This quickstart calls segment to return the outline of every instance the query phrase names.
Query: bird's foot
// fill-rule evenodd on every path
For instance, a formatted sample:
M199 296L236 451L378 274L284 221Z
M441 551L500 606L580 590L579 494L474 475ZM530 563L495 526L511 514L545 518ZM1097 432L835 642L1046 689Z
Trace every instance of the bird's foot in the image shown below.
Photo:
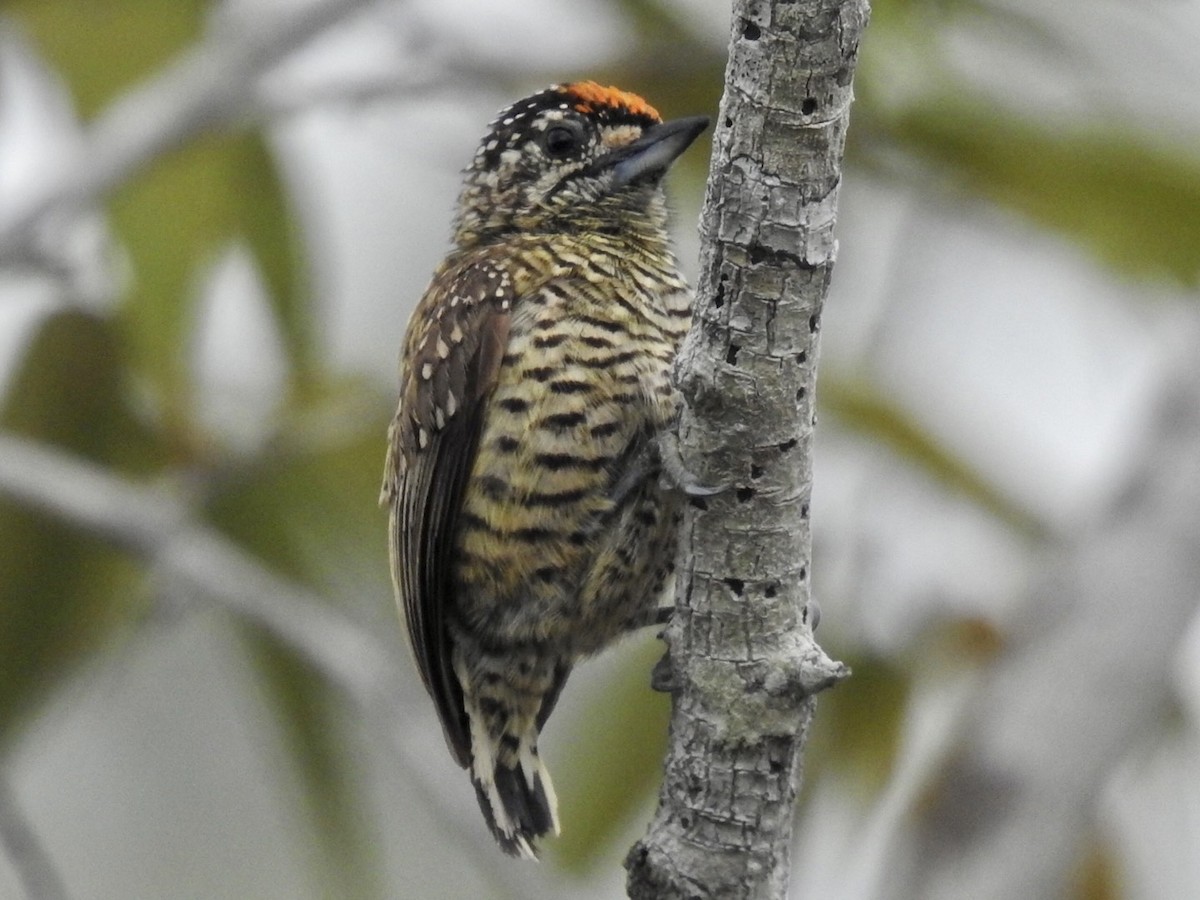
M681 456L678 437L674 430L666 430L660 434L657 443L658 454L661 466L660 483L664 489L677 490L689 497L700 498L713 496L725 492L731 487L731 483L725 482L715 485L706 485L693 473L686 468Z

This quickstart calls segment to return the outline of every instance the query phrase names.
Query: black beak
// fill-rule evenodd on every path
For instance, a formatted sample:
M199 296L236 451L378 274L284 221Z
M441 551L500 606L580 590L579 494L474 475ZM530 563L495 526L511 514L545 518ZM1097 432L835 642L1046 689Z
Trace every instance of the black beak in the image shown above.
M673 120L653 126L644 132L640 138L612 154L607 161L613 168L615 186L622 187L643 176L662 173L708 127L709 117L697 116Z

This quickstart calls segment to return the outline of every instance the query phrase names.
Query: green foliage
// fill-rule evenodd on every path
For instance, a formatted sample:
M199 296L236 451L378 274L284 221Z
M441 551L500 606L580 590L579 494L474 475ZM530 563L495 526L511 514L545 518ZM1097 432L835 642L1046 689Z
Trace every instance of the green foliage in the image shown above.
M32 0L7 0L2 11L14 17L33 39L53 70L66 80L83 116L90 117L116 96L162 65L198 35L209 3L201 0Z
M819 726L813 729L806 751L806 779L820 778L823 771L835 770L847 776L845 781L869 792L881 789L891 774L910 687L907 675L900 666L881 658L850 658L842 660L850 666L853 676L820 697L817 719Z
M326 440L297 440L296 430L286 431L258 458L215 474L207 514L211 522L278 572L325 595L336 596L335 578L338 569L356 571L376 569L381 575L376 585L381 604L387 600L381 519L376 508L383 428L373 417L355 428L339 429ZM364 820L353 745L338 709L347 702L287 646L257 629L247 629L247 646L278 719L283 737L307 789L303 799L324 853L315 874L328 880L333 896L371 897L379 895L380 860ZM355 405L347 390L328 398L331 404Z
M294 388L306 395L311 393L319 376L315 354L315 323L310 304L309 286L292 213L275 159L260 134L252 133L234 140L227 149L224 167L228 177L226 188L232 192L228 222L230 230L249 244L264 278L288 355Z
M896 139L958 183L961 188L1023 213L1044 226L1065 234L1087 247L1117 270L1139 277L1167 278L1193 288L1200 283L1200 155L1160 144L1146 135L1116 125L1065 126L1019 117L977 97L958 95L937 98L900 117L893 127Z
M139 612L131 567L95 537L85 535L49 517L0 498L0 748L9 743L17 727L27 721L46 697L90 655L105 645L121 619ZM59 445L93 461L139 471L154 463L153 444L126 409L123 389L125 354L110 321L83 312L65 312L47 319L29 348L0 413L0 428Z
M297 401L317 393L310 313L296 254L292 219L273 159L258 133L210 134L168 156L120 187L110 204L111 222L132 266L130 288L113 320L71 313L53 319L30 351L24 373L14 386L3 424L127 471L146 472L168 464L207 470L216 485L241 485L241 495L215 493L213 518L270 564L303 582L313 583L307 551L323 542L309 534L303 551L292 546L287 528L303 521L295 512L320 502L326 523L335 509L344 522L369 522L359 510L374 510L376 484L350 478L359 491L342 491L333 479L347 470L346 460L281 460L270 454L233 473L211 463L211 440L196 430L187 353L195 321L194 303L205 269L231 240L245 240L262 272L289 357L291 383ZM0 690L0 739L88 655L98 649L130 609L135 568L100 542L5 501L0 506ZM58 74L66 80L84 114L91 116L119 94L164 65L198 35L207 3L172 0L15 0L7 5ZM330 869L347 875L364 847L334 703L327 689L286 650L263 636L248 638L298 765L311 788L310 807L324 840ZM378 478L382 425L376 420L371 439L359 442L361 471ZM149 399L154 431L141 428L125 409L135 381L142 401ZM356 873L353 893L360 896L371 877ZM283 485L287 475L303 469L306 474Z
M1001 99L964 86L962 74L946 53L947 36L954 28L994 42L1003 34L1009 43L1045 56L1069 56L1078 51L1034 16L980 0L876 0L855 87L858 101L850 134L850 156L888 170L900 150L935 175L930 184L1005 206L1093 251L1105 264L1132 277L1168 279L1190 288L1200 284L1200 157L1191 146L1172 145L1145 123L1129 119L1077 118L1067 122L1038 110L1026 112ZM911 167L895 169L898 180L910 180Z
M1081 859L1077 863L1071 881L1065 893L1070 900L1117 900L1128 895L1123 888L1118 855L1108 841L1101 837L1093 837L1089 842Z
M570 747L554 765L561 818L567 824L561 837L549 845L554 855L569 870L582 875L603 858L661 780L661 768L666 749L669 698L648 688L651 668L662 656L664 644L649 640L604 692L604 701L591 710L583 727L574 736ZM586 667L575 676L586 677Z
M134 267L134 283L121 313L138 371L153 386L167 433L178 443L188 444L191 403L187 361L199 275L234 237L248 241L264 274L290 356L291 374L307 382L311 376L311 320L299 289L289 214L273 163L257 135L211 136L170 156L121 189L112 203L113 220Z
M301 582L323 590L335 590L338 577L348 571L369 571L386 584L385 519L377 504L383 462L384 424L394 404L360 384L326 385L323 397L303 409L293 409L276 436L256 457L229 462L212 475L206 513L210 521L277 570Z
M1022 533L1033 536L1040 532L1040 526L1036 519L998 491L971 468L945 448L882 394L869 385L845 380L827 379L822 381L819 394L820 408L835 415L840 423L886 445L899 456L930 473L946 486L963 494Z
M378 849L367 829L363 809L366 799L361 795L348 732L338 711L344 699L288 647L256 628L245 629L245 643L265 693L276 716L283 737L306 790L300 801L314 826L320 852L311 865L314 882L325 884L326 895L361 898L382 897L379 881L381 873Z

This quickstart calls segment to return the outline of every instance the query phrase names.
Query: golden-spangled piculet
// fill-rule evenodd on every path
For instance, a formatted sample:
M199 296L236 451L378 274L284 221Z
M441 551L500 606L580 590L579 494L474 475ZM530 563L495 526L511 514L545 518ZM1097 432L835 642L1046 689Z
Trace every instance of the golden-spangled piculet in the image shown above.
M558 829L554 790L538 752L537 739L575 662L652 620L671 571L678 499L661 484L656 440L677 412L670 370L691 316L691 298L670 246L661 176L708 124L703 116L665 122L640 96L588 82L553 86L509 106L493 121L466 173L450 255L438 267L408 326L402 352L399 408L391 424L381 501L390 511L389 542L393 579L416 661L455 760L470 772L485 819L503 850L533 858L538 837Z

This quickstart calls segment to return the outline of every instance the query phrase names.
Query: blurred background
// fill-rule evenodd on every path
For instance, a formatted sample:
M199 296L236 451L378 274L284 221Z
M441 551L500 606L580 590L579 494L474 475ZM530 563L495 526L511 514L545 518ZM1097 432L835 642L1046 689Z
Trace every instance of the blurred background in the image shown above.
M717 112L729 32L729 5L718 0L0 0L0 796L0 897L145 898L605 898L623 896L620 860L646 823L658 783L668 703L646 687L659 647L648 634L578 669L542 744L558 786L564 831L537 867L506 860L491 846L466 778L451 761L405 648L392 601L377 493L403 326L446 244L461 169L496 110L553 82L589 77L644 94L666 117ZM876 0L861 55L841 203L839 260L823 324L813 526L822 642L855 676L819 701L798 817L792 896L832 898L1057 898L1183 900L1200 896L1200 179L1200 3L1171 0ZM681 258L694 276L706 146L675 167L670 184ZM88 466L43 469L49 446Z

